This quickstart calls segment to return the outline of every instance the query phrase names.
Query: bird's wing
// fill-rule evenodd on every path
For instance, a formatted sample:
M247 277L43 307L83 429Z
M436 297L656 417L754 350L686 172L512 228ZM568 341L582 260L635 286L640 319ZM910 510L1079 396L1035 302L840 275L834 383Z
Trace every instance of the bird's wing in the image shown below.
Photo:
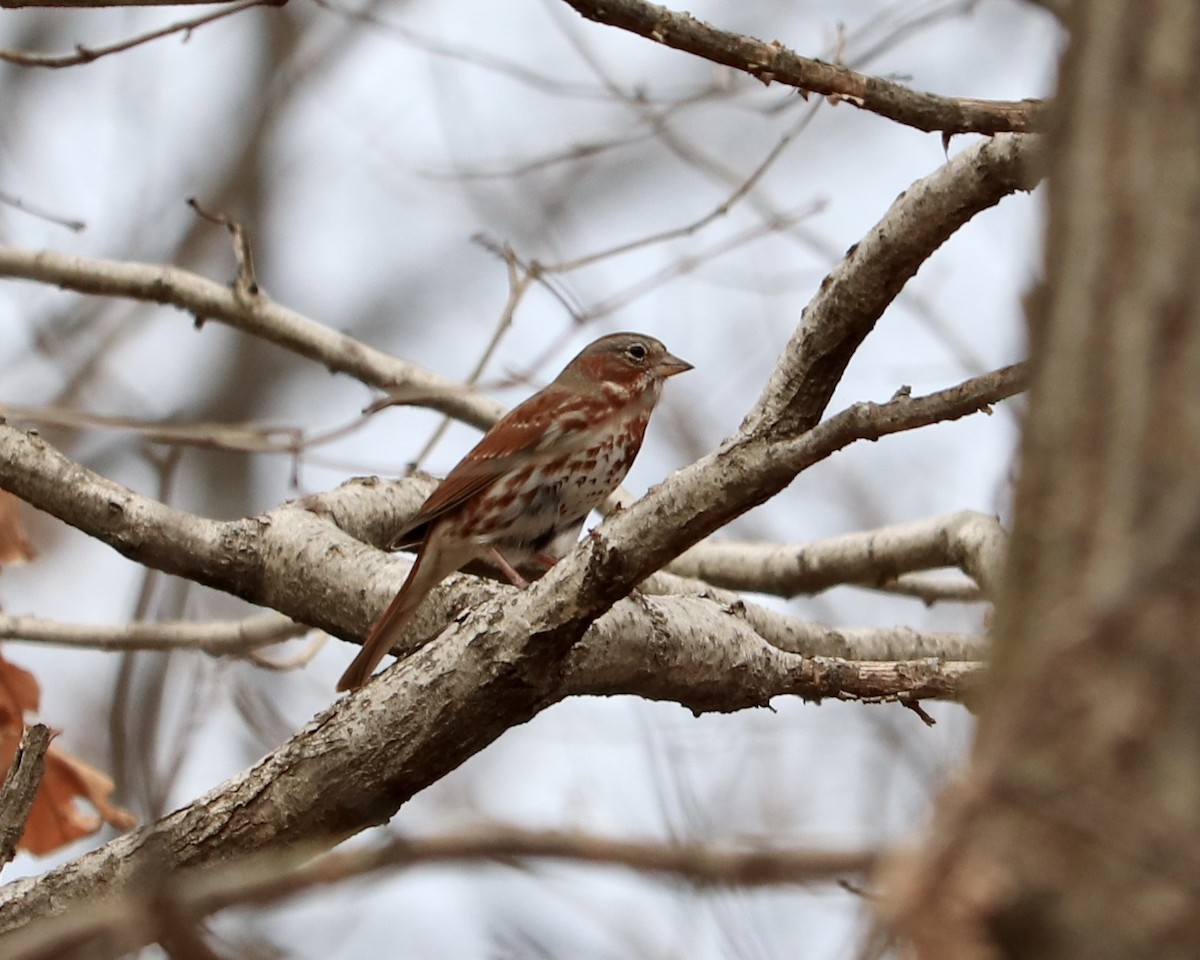
M552 384L517 406L495 424L434 490L406 527L397 534L390 545L391 550L419 544L432 522L461 506L517 467L552 461L572 448L571 435L592 425L598 412L590 409L591 405L577 396L557 389Z

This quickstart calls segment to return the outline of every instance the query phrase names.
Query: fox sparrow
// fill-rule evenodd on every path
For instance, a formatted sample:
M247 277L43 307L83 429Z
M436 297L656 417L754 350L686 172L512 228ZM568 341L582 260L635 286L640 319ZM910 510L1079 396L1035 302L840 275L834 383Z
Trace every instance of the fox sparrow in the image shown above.
M621 484L640 448L648 420L667 378L690 369L691 365L672 355L659 340L641 334L621 333L599 338L576 356L556 378L497 422L439 485L388 548L417 547L416 559L403 586L370 630L363 647L338 682L338 691L353 690L364 684L378 663L399 639L425 596L444 578L474 560L491 561L517 586L527 586L517 567L531 563L547 568L571 548L588 513Z

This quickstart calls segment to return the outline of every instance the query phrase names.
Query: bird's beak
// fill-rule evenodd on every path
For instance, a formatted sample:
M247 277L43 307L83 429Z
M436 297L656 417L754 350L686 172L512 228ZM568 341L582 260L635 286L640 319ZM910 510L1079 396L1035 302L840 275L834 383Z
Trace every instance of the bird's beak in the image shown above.
M668 353L654 368L655 373L664 378L673 376L693 369L693 365L673 355Z

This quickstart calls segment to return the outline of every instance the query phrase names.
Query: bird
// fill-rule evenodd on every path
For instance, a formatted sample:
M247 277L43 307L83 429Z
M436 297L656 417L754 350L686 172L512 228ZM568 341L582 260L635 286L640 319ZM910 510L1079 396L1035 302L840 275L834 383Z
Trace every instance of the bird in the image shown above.
M625 332L601 337L588 345L547 385L499 419L440 483L387 548L393 550L416 548L416 557L401 588L370 629L363 645L336 685L340 693L360 688L403 634L424 599L442 580L475 560L492 564L518 588L528 584L518 567L548 569L573 547L586 516L620 486L640 449L651 412L658 402L666 379L694 368L673 354L658 340L645 334Z

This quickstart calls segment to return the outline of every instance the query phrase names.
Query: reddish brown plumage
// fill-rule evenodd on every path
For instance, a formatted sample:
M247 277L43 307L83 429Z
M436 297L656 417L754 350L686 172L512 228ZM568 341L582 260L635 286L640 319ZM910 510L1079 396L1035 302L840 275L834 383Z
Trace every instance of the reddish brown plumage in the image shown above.
M670 354L658 340L641 334L623 333L600 338L575 357L552 383L519 405L497 422L439 485L391 545L393 549L418 545L417 557L403 586L371 629L361 650L337 684L340 692L360 687L405 629L422 600L442 579L477 558L493 562L518 585L525 585L516 568L529 564L550 565L572 547L584 520L623 480L640 448L648 420L666 379L692 367Z

